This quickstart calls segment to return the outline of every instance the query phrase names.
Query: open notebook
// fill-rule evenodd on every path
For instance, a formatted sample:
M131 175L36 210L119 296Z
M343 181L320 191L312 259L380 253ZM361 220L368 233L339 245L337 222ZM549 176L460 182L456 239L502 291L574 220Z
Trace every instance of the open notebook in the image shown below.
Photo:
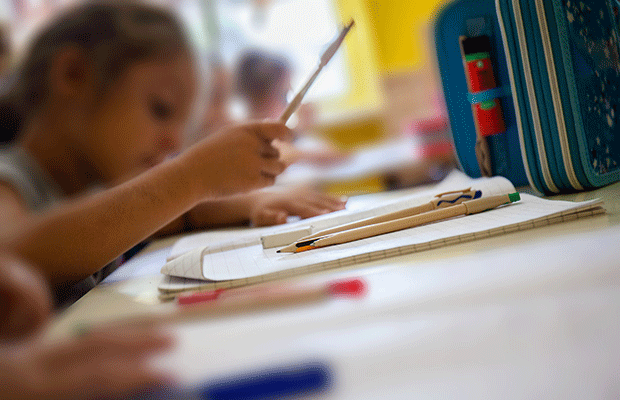
M299 222L282 227L253 231L236 239L195 246L200 240L200 235L180 241L171 250L172 259L160 270L165 275L159 285L160 292L173 292L199 288L204 290L235 287L267 281L401 255L531 228L604 213L601 200L576 203L572 202L544 200L524 193L520 202L484 212L342 244L300 253L276 253L277 248L262 248L261 236L270 235L286 229L295 230L306 225L315 231L361 219L422 204L429 201L435 194L451 190L458 190L470 187L482 191L483 196L511 193L516 190L509 181L502 177L471 179L460 173L454 173L432 190L415 194L384 205L354 212L343 211Z

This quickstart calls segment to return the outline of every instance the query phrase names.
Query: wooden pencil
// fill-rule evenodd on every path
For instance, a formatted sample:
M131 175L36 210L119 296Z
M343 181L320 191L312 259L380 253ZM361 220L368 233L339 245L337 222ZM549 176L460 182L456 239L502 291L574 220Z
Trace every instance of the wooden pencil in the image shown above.
M336 39L321 56L319 64L314 72L306 82L304 86L299 90L291 102L287 106L280 117L280 122L286 123L291 116L301 104L304 97L320 73L323 68L329 62L340 46L348 33L354 24L354 20L351 20L348 25L344 27L344 28Z

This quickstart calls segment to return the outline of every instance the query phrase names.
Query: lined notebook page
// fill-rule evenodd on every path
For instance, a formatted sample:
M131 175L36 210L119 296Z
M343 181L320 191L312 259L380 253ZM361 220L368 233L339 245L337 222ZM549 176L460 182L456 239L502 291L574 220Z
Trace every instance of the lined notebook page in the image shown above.
M162 291L174 291L194 288L198 284L205 289L229 288L312 272L397 256L522 230L604 213L600 199L581 203L545 200L523 193L521 201L484 212L342 244L320 248L300 253L276 253L276 249L265 249L259 244L221 251L207 248L198 249L167 264L161 271L166 274L192 278L202 277L203 282L165 276L158 288Z
M344 210L299 221L281 226L262 228L255 228L245 232L241 235L233 233L234 238L214 241L214 232L209 232L190 235L178 240L173 246L168 257L169 261L196 248L208 246L211 250L218 251L228 249L252 246L260 243L261 236L280 233L311 225L313 232L371 217L405 209L427 203L436 195L443 192L465 189L471 187L477 190L482 190L483 197L516 192L515 188L510 181L502 177L482 178L474 179L470 178L463 173L455 170L440 183L431 189L420 192L374 206L359 210Z

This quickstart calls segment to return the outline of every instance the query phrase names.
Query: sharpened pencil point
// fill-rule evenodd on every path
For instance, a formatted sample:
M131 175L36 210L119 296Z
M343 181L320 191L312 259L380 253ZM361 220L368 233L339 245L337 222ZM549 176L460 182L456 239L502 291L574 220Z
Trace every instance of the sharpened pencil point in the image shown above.
M311 250L317 248L317 247L310 245L306 246L300 247L295 250L295 253L303 252L309 250Z
M293 244L287 246L279 249L278 251L277 249L277 253L294 253L297 249L300 246L297 246L297 243L293 243Z

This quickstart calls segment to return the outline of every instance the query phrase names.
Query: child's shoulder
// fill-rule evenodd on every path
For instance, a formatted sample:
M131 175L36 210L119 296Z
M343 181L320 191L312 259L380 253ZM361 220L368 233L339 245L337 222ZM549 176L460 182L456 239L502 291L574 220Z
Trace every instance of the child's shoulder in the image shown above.
M20 195L21 199L27 207L32 210L44 208L49 206L62 200L64 196L62 192L48 173L23 149L17 146L11 146L0 149L0 184L11 188Z

